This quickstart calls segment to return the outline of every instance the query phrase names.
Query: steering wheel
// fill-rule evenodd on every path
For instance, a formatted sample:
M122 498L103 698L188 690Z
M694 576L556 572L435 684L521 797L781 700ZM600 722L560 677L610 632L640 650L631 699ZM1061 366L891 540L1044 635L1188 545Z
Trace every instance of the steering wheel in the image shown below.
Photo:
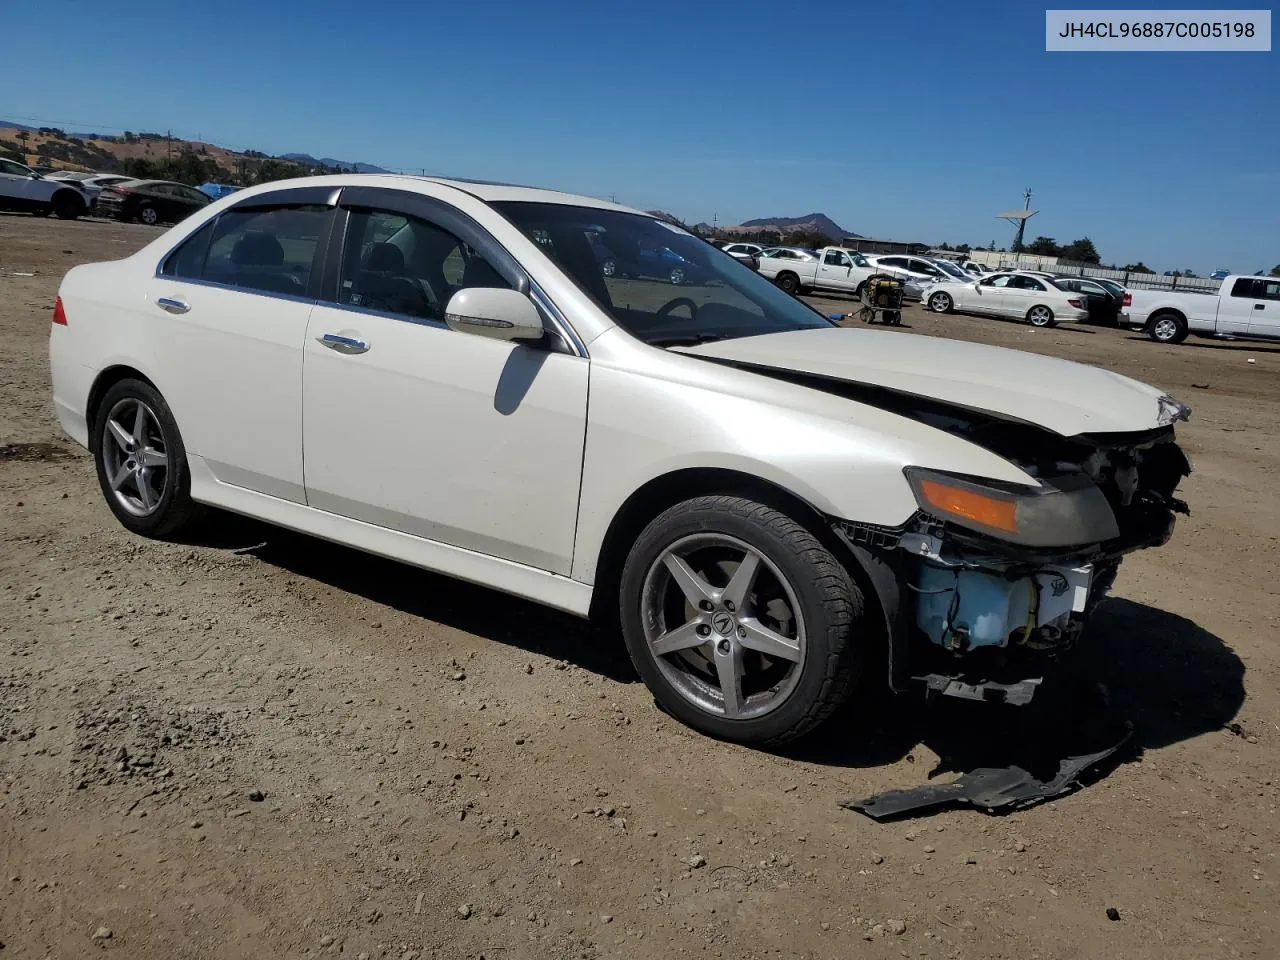
M689 308L691 319L696 320L698 308L697 304L688 297L678 297L669 301L656 311L657 315L662 316L666 315L678 307L685 306Z

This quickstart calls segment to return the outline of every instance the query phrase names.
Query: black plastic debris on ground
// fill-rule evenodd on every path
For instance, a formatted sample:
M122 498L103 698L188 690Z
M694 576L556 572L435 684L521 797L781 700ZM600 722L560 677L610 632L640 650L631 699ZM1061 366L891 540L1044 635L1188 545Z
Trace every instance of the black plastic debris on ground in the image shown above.
M1117 742L1101 750L1061 759L1053 776L1042 779L1016 764L1001 768L985 767L974 769L948 783L923 785L915 788L891 790L865 799L839 802L841 807L857 811L879 821L932 812L949 806L969 805L990 813L1005 813L1039 804L1072 791L1080 785L1080 778L1117 753L1129 740L1133 732L1132 723L1126 723L1123 735Z

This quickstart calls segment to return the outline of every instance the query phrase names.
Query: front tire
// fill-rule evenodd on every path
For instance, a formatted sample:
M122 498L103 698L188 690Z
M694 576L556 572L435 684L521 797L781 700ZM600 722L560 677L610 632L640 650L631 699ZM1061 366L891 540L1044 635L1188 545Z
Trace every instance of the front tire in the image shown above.
M1180 344L1188 335L1189 330L1185 318L1176 313L1168 312L1159 314L1152 318L1148 327L1148 337L1157 342L1171 344Z
M1027 313L1026 318L1031 325L1040 328L1046 328L1056 326L1056 320L1052 310L1046 306L1042 305L1038 305L1031 308Z
M779 510L739 497L705 496L673 506L652 521L639 536L623 569L620 594L622 628L633 663L662 708L684 723L713 737L754 745L779 745L811 731L842 705L850 695L864 648L855 633L863 622L863 597L844 567L810 530Z
M190 497L190 477L183 442L170 408L155 388L141 380L125 379L112 386L102 399L94 419L91 445L100 487L110 509L123 526L136 534L161 539L171 538L195 525L202 510Z
M68 220L76 219L87 211L87 206L84 200L77 194L70 190L64 190L55 194L52 199L52 211L59 219Z
M930 296L928 302L929 310L940 313L950 313L954 307L954 302L949 294L942 292L937 292Z

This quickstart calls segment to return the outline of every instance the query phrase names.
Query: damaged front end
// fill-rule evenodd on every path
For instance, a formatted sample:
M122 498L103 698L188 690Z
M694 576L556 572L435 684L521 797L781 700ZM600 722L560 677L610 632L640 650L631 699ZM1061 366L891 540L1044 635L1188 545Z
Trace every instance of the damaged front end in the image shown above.
M1161 405L1161 426L1137 433L1063 437L1037 426L899 396L898 412L964 437L1009 460L1038 481L1033 488L915 468L905 471L920 508L907 524L894 529L843 521L833 526L867 572L879 596L890 638L890 685L899 692L921 682L932 693L1017 704L1029 702L1055 658L1077 640L1089 615L1111 587L1124 554L1168 542L1176 514L1189 512L1174 491L1192 467L1174 439L1172 421L1188 416L1185 407Z

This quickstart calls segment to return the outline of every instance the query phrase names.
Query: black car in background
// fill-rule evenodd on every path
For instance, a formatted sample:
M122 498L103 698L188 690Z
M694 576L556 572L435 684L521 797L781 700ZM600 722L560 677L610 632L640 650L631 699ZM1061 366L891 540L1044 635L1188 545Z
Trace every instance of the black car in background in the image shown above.
M132 180L104 188L96 203L94 212L98 215L125 221L138 221L149 225L178 222L212 202L209 196L194 188L180 183L157 180Z
M1126 290L1109 279L1063 275L1052 277L1053 281L1059 288L1084 295L1089 316L1088 323L1117 327L1120 314L1125 303Z

